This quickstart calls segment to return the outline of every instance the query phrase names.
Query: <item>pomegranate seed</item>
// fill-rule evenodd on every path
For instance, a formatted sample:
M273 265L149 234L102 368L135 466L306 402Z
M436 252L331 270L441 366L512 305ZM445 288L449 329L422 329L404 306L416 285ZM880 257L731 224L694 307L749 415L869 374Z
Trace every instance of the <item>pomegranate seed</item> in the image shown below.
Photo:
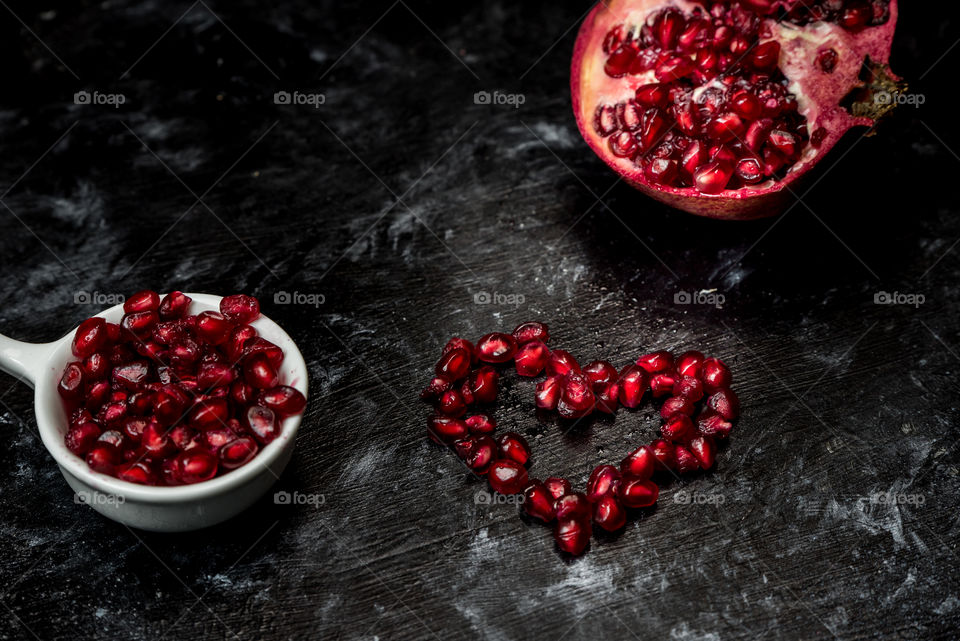
M147 379L150 373L149 367L147 363L143 361L135 361L121 366L115 367L112 372L112 379L114 384L132 391L138 390Z
M667 399L662 405L660 414L663 419L667 420L677 415L685 415L688 417L692 416L695 409L692 401L686 397L680 396L674 396Z
M618 380L618 373L616 369L613 365L605 361L599 360L594 361L583 367L582 373L588 380L594 389L602 388Z
M229 397L237 406L244 407L252 403L255 395L255 390L253 387L241 380L237 380L230 386Z
M443 393L451 388L451 382L445 378L439 377L434 377L420 393L420 399L431 402L438 400Z
M616 156L622 158L630 158L634 156L638 149L637 140L633 134L629 132L624 131L608 139L611 152Z
M619 500L615 495L605 495L594 505L593 516L593 522L602 529L609 532L614 532L624 527L626 523L626 512Z
M689 376L683 376L683 378L678 379L675 383L673 391L673 395L685 398L692 403L695 403L704 397L703 385L699 379Z
M468 436L468 429L467 425L463 420L447 416L435 415L428 418L428 434L431 439L438 443L449 444Z
M725 190L732 176L732 170L729 165L715 161L703 165L696 170L694 174L695 187L701 192L705 194L718 194Z
M455 349L461 349L471 356L471 362L476 362L476 349L472 342L459 337L452 337L445 345L441 351L442 356Z
M668 370L673 368L674 363L672 354L667 351L658 351L639 357L636 364L647 372L652 374Z
M192 424L202 428L212 427L225 424L229 417L228 405L224 399L220 398L210 398L201 401L194 406L190 412L188 421ZM266 410L272 417L273 411ZM265 408L255 408L258 409L267 409Z
M738 139L745 133L747 126L743 121L740 116L732 112L726 112L717 116L707 124L707 134L714 140L725 143L731 142Z
M660 158L654 158L645 169L646 176L652 181L656 183L668 186L675 186L679 173L679 165L676 160Z
M572 487L570 483L567 479L556 477L549 477L544 482L545 487L554 501L567 494L572 491Z
M647 374L645 370L635 365L627 365L619 374L619 401L626 407L633 409L639 407L648 385Z
M181 453L175 458L175 466L179 473L180 480L186 484L191 484L205 481L215 477L218 467L218 460L213 454L201 448L195 448Z
M589 518L591 511L591 506L584 493L576 493L568 493L556 499L554 503L554 508L557 519L578 519Z
M550 351L544 343L538 340L533 340L522 345L517 352L515 356L515 365L518 375L526 377L533 377L539 375L545 368L550 356Z
M124 303L123 308L126 313L130 313L148 311L157 311L160 304L160 297L156 292L149 290L143 290L129 297Z
M234 430L227 427L215 427L204 430L202 436L202 442L210 451L215 453L226 444L236 439L238 435Z
M727 438L732 428L732 424L714 411L708 410L698 416L698 430L701 434L718 438Z
M672 393L678 379L676 373L670 371L668 372L661 372L654 374L650 377L650 386L652 394L656 398L662 397Z
M764 180L763 168L759 160L755 158L744 158L737 163L736 174L742 182L748 185L758 184Z
M689 416L677 413L670 417L661 427L661 433L664 439L674 442L683 442L692 437L695 433L695 429L692 421Z
M179 291L175 291L166 295L159 304L159 315L161 319L168 320L179 319L186 315L192 299Z
M470 370L471 360L471 353L462 348L454 348L443 354L435 367L436 376L455 382L467 376Z
M280 385L266 390L260 394L258 402L275 412L278 416L285 417L295 415L301 413L304 409L306 404L306 400L303 394L298 390L292 387L283 385Z
M676 466L676 471L681 474L693 472L700 468L700 464L698 460L688 448L678 444L675 448Z
M156 458L164 458L175 451L175 445L156 421L150 421L142 432L140 442L143 447L149 456Z
M524 509L528 515L546 522L551 522L555 517L554 506L553 508L554 500L549 491L541 481L533 479L524 491Z
M209 311L205 311L197 315L197 335L203 340L213 345L220 345L226 342L230 336L233 326L227 319L217 312Z
M235 363L239 361L244 354L245 344L258 336L256 329L249 325L240 325L231 329L227 340L223 346L230 363Z
M550 337L548 326L544 323L533 321L520 324L516 327L512 334L519 346L529 342L538 341L544 343L548 342Z
M759 71L771 71L777 67L781 48L779 42L775 41L769 41L755 46L750 55L750 64Z
M605 64L604 70L608 76L615 77L620 77L627 74L637 55L637 50L629 44L618 48L610 55Z
M129 417L123 421L123 433L133 442L140 442L142 434L149 422L147 418Z
M615 495L618 490L622 480L621 472L615 467L611 465L601 465L594 469L588 481L587 486L586 497L591 503L595 503L605 496L610 495Z
M530 458L530 448L528 443L524 437L515 432L505 432L498 437L496 441L498 448L499 458L512 460L524 466Z
M498 383L499 375L493 367L489 366L483 366L476 371L473 376L471 386L476 402L481 403L491 403L495 401L498 393Z
M507 459L497 459L491 464L487 475L492 489L498 493L506 495L519 493L525 488L528 482L528 475L526 469L520 464L513 460Z
M748 129L744 139L744 141L749 149L758 153L767 141L770 133L774 126L774 121L769 118L763 118L752 123Z
M156 485L156 477L149 465L145 462L141 461L137 461L120 467L117 471L117 477L121 480L128 482L146 485Z
M595 403L595 396L587 378L581 374L571 371L563 377L560 384L561 388L560 397L556 409L562 418L573 419L584 417L593 411Z
M716 452L714 441L708 436L697 436L690 440L688 445L689 449L697 460L701 468L705 470L709 469L714 465Z
M596 112L594 120L594 126L597 132L602 136L608 136L618 130L618 125L615 106L610 105L599 105Z
M441 395L437 407L438 411L448 416L458 417L463 416L466 412L466 406L460 393L456 390L449 390Z
M84 387L84 373L83 369L79 363L74 362L67 365L62 375L58 384L57 391L62 398L70 400L77 400L83 395Z
M115 467L122 459L122 455L119 449L114 445L107 443L99 443L89 451L86 456L86 462L90 469L96 472L111 475L114 473Z
M644 112L642 119L639 135L640 146L642 151L648 151L652 149L661 142L666 134L670 129L670 123L663 111L655 107L651 107Z
M491 437L487 435L482 435L469 438L473 442L469 452L464 459L465 463L477 474L482 475L487 474L489 469L497 455L498 447L497 442Z
M470 433L474 435L488 435L493 433L496 428L496 422L489 416L482 414L478 414L467 418L465 422Z
M279 435L280 431L276 416L273 411L268 408L257 406L251 406L247 411L245 416L246 422L245 424L259 444L265 445L273 440Z
M259 449L257 444L253 439L245 437L241 437L223 445L218 452L220 467L229 470L235 469L244 465L255 457Z
M560 396L562 376L549 376L537 384L535 394L536 406L541 409L552 411L556 409Z
M75 356L79 358L85 358L98 351L103 347L107 340L106 322L103 318L97 317L93 317L82 322L76 331L74 337L72 344L72 351Z
M278 385L279 381L278 373L265 353L254 353L244 358L244 377L247 383L258 389L266 389Z
M656 503L659 492L658 486L652 482L648 480L637 478L628 478L623 481L618 491L617 496L624 506L632 508L640 508L652 506Z
M747 91L741 91L734 95L731 101L731 106L736 114L750 122L757 120L761 116L762 108L759 100L752 94Z
M93 410L102 406L109 398L111 392L109 383L105 381L100 381L93 384L85 390L86 404L87 408Z
M656 78L661 82L675 82L691 74L694 70L694 66L690 59L684 56L673 56L657 66L655 73Z
M722 389L713 393L707 400L707 406L715 411L726 420L730 421L736 418L739 414L739 400L735 393L729 389Z
M617 383L611 383L595 391L596 403L596 409L604 413L613 414L616 412L618 406L619 386Z
M721 389L728 387L732 381L732 376L730 370L723 361L715 358L708 358L703 361L700 377L707 392L712 393Z
M129 332L137 337L144 337L148 335L159 320L157 312L150 310L145 311L135 312L125 314L122 319L120 324L121 328Z
M78 456L84 456L93 448L100 436L101 432L99 427L94 422L85 422L69 429L65 436L65 443L68 449Z
M679 375L685 377L693 377L695 378L699 376L701 366L705 356L700 351L689 351L682 354L676 361L676 370Z
M225 364L213 362L208 362L199 364L197 379L198 384L201 389L207 389L231 384L235 377L234 369Z
M558 547L562 551L572 555L577 556L583 553L589 543L592 531L589 519L566 519L557 522L554 532L554 537Z
M635 450L626 456L621 463L620 470L623 477L645 479L649 479L653 474L656 462L656 458L652 449L648 446L644 445Z
M459 390L464 402L467 406L474 404L475 401L475 397L469 380L464 380L461 385Z
M618 48L624 38L625 26L621 24L616 26L608 32L604 39L603 48L604 53L609 54Z
M118 425L126 418L127 412L127 407L124 401L113 402L103 405L97 416L97 421L102 425L110 427Z
M82 366L83 372L83 377L85 381L103 380L110 372L110 365L109 361L103 353L96 352L84 359Z
M658 469L664 469L671 470L676 467L676 461L675 446L668 441L661 439L657 439L651 443L650 447L657 462Z
M234 323L243 324L249 324L259 317L260 313L259 303L256 298L242 294L237 294L222 298L219 305L220 312L225 318Z
M638 87L635 94L636 101L641 104L648 106L653 106L663 108L667 106L669 100L668 93L664 86L658 83L652 83Z
M548 376L562 376L572 371L578 373L582 372L576 360L569 352L562 350L553 350L548 361L546 368L546 372Z
M481 338L477 345L478 358L482 361L490 363L501 363L506 362L513 358L517 350L517 342L510 334L496 333L492 333L486 335Z
M819 68L826 74L832 74L836 67L839 57L838 52L834 49L830 48L822 51L818 54L816 61Z
M177 425L169 431L168 436L177 448L181 450L189 449L192 443L200 433L196 429L183 425Z

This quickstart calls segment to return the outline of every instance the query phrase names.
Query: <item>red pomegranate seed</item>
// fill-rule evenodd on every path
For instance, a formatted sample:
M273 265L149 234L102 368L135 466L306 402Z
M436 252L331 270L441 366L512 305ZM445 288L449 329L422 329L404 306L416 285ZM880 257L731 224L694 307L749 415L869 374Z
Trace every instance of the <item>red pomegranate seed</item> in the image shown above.
M109 361L103 353L97 352L85 358L82 365L83 371L83 376L85 381L103 380L110 372L110 365Z
M186 315L192 299L179 291L175 291L164 296L159 306L159 315L161 319L168 320L179 319Z
M572 491L572 487L570 483L567 479L556 477L549 477L544 482L544 486L550 494L554 501L567 494Z
M292 416L301 413L304 409L306 404L306 400L303 394L298 390L292 387L283 385L280 385L266 390L260 394L258 402L272 410L278 415L282 417Z
M468 417L465 422L470 433L474 435L488 435L493 433L496 428L496 422L489 416L483 414L479 414Z
M125 314L122 319L120 324L121 328L129 332L137 337L144 337L148 335L159 320L157 312L150 310L145 311L135 312Z
M732 381L732 376L730 371L724 362L719 359L713 358L704 359L701 369L701 379L707 392L712 393L721 389L729 387Z
M506 432L497 437L496 441L498 448L499 458L512 460L524 466L530 458L530 448L528 443L523 436L515 432Z
M723 163L714 161L703 165L696 170L694 174L694 180L696 188L701 192L705 194L718 194L725 190L732 176L733 172L731 166Z
M558 547L562 551L572 555L577 556L583 553L589 543L592 531L589 519L583 518L581 519L567 519L558 521L554 531L554 537Z
M238 435L234 430L228 427L214 427L204 430L201 439L206 448L215 453L226 444L236 439Z
M512 334L519 346L532 341L539 341L546 344L550 338L548 326L543 323L535 321L531 321L520 324L516 327Z
M490 363L503 363L512 359L517 351L517 342L511 335L502 333L490 333L481 338L476 347L479 360Z
M605 64L605 70L606 74L612 77L620 77L627 74L637 55L638 51L633 46L627 45L618 48L610 55Z
M467 424L463 420L447 416L439 415L433 415L428 420L428 434L432 440L438 443L445 444L449 444L468 436L468 429Z
M668 395L673 393L674 386L676 385L677 377L676 373L670 371L668 372L661 372L654 374L650 377L650 386L653 397L657 398Z
M113 427L121 423L126 418L127 412L127 407L125 401L118 401L105 404L97 414L97 421L102 425Z
M62 375L58 384L57 391L62 398L69 400L77 400L83 395L84 387L84 374L83 369L79 363L74 362L67 365Z
M421 392L420 395L420 399L430 402L437 401L443 393L451 388L451 382L444 378L435 376Z
M215 476L218 468L218 460L214 455L202 448L195 448L181 453L176 457L175 466L179 473L180 480L186 484L192 484L209 480Z
M111 378L115 386L119 386L128 390L133 391L139 390L150 374L150 369L147 363L143 361L135 361L121 366L115 367L112 372Z
M464 460L468 467L477 474L482 475L486 474L497 455L498 447L493 438L487 435L482 435L469 438L473 442L470 450Z
M175 451L175 446L162 427L155 421L150 421L142 432L140 442L148 455L154 458L164 458Z
M190 412L189 417L189 422L201 428L205 428L219 426L225 424L229 417L229 412L227 402L221 398L210 398L201 401L194 406ZM267 410L272 418L273 412L264 408L255 408Z
M757 120L761 116L762 108L759 100L754 95L747 91L741 91L734 95L731 101L731 105L734 111L740 116L750 122Z
M707 410L698 416L698 430L701 434L718 438L727 438L732 428L732 423L726 420L721 416L712 410Z
M563 377L560 384L561 388L560 396L557 406L557 410L561 417L569 419L581 418L591 413L595 405L595 396L587 378L581 374L571 371Z
M527 342L520 347L515 356L515 365L518 375L526 377L534 377L539 375L544 369L550 356L550 351L544 343L538 340Z
M138 417L129 417L123 421L123 433L133 442L140 442L142 434L149 422L149 419Z
M651 481L638 478L629 478L624 480L619 489L617 496L624 506L632 508L640 508L652 506L656 503L659 492L658 486Z
M244 360L244 377L247 383L258 389L266 389L278 385L279 381L279 377L277 372L267 355L263 353L257 353L246 356Z
M695 434L695 429L692 421L689 416L677 413L670 417L661 427L661 433L664 439L675 443L680 442L684 442Z
M171 385L157 392L153 398L153 413L160 423L164 425L172 425L182 417L186 409L186 403L181 392Z
M623 506L619 500L615 495L605 495L594 505L593 514L593 522L602 529L609 532L614 532L624 527L626 523L626 512Z
M666 420L676 415L681 415L692 416L695 409L694 404L688 398L681 396L674 396L665 400L661 408L661 417Z
M456 390L449 390L441 395L437 407L439 412L448 416L458 417L463 416L466 412L466 406L460 393Z
M604 413L613 414L616 412L618 406L619 386L617 383L611 383L595 391L596 403L596 409Z
M65 436L65 443L68 449L78 456L84 456L96 445L97 441L101 434L100 428L94 422L85 422L69 429Z
M607 136L617 131L618 125L615 106L609 105L604 105L600 104L597 108L594 119L594 126L597 132L602 136Z
M230 363L236 363L241 359L244 354L244 349L247 342L259 337L256 329L249 325L240 325L231 329L227 340L223 346Z
M541 409L552 411L556 409L559 399L561 388L562 376L550 376L537 384L535 394L536 406Z
M197 383L201 389L207 389L231 384L235 377L234 369L223 363L213 362L206 362L199 365L197 376Z
M705 470L709 469L714 465L716 453L715 443L710 436L697 436L690 440L688 447L699 463L700 467Z
M177 448L181 450L188 449L193 441L199 436L199 432L194 428L184 425L177 425L169 431L168 436Z
M605 496L610 495L615 495L618 490L622 480L621 472L615 467L611 465L601 465L594 469L588 481L587 485L586 496L589 502L595 503Z
M123 308L126 313L130 313L148 311L157 311L160 304L160 298L158 294L151 290L143 290L129 297L124 303Z
M760 71L770 71L774 69L778 66L780 51L780 43L776 41L770 41L755 46L750 55L750 62L753 67Z
M737 163L736 174L742 182L748 185L753 185L763 181L764 177L763 167L760 161L755 158L744 158Z
M675 446L671 443L663 439L657 439L651 443L650 447L657 462L657 469L673 470L676 466L676 461Z
M280 433L280 429L278 425L277 418L273 411L268 408L257 406L251 406L247 411L245 417L246 421L245 425L259 444L265 445L275 439Z
M475 400L475 397L469 380L464 380L461 385L459 390L464 402L467 406L474 404Z
M553 350L547 364L546 370L547 376L562 376L572 371L578 373L582 372L576 360L569 352L562 350Z
M647 374L645 370L635 365L628 365L622 369L619 375L619 401L626 407L633 409L639 407L648 385Z
M243 407L252 403L255 395L255 390L253 387L241 380L237 380L230 386L229 395L230 399L239 406Z
M117 471L117 477L121 480L128 482L146 485L156 485L156 476L150 466L145 461L138 461L120 467Z
M241 437L223 445L218 451L219 463L222 468L229 470L235 469L244 465L255 457L259 449L257 444L253 439L246 437Z
M114 473L115 467L122 459L121 451L114 445L107 443L98 442L86 455L86 463L92 471L110 475Z
M676 471L681 474L693 472L700 468L700 464L698 460L690 450L686 446L680 445L675 446L676 467Z
M689 351L682 354L676 361L676 371L680 376L687 377L699 377L700 369L704 359L704 355L698 351Z
M231 331L233 327L232 323L219 313L211 311L204 311L197 315L197 324L196 331L198 336L203 340L213 345L220 345L226 342L230 336Z
M606 361L598 360L590 363L582 368L582 373L588 380L593 388L596 389L604 387L611 383L616 382L618 378L618 373L616 369L613 365Z
M735 393L729 389L721 389L712 394L707 401L707 406L715 411L726 420L731 421L739 416L739 400Z
M744 135L747 125L740 116L732 112L726 112L718 115L707 123L707 133L709 137L716 141L727 143L737 140Z
M554 508L557 519L578 519L589 518L591 511L591 506L586 496L582 493L568 493L556 499L554 503Z
M92 411L99 408L108 401L111 391L109 382L104 381L100 381L94 383L85 389L86 407Z
M88 409L83 407L72 410L69 417L69 427L76 427L86 422L91 422L94 420L92 415Z
M667 351L658 351L639 357L636 364L650 374L661 372L672 369L674 364L673 355Z
M522 491L528 483L528 475L526 469L520 464L515 461L508 459L497 459L490 466L487 476L493 490L503 495L516 494Z
M546 522L550 522L555 518L555 514L553 506L554 500L549 491L541 481L533 479L524 491L524 509L528 515Z
M236 294L222 298L219 305L220 313L231 322L241 324L249 324L258 318L260 314L259 302L256 298L242 294Z
M677 380L674 386L673 395L678 396L688 399L691 403L695 403L704 397L703 385L699 379L689 376L684 376Z
M470 370L471 362L471 353L462 348L454 348L444 353L436 365L435 370L436 376L455 382L467 376Z
M82 322L76 331L74 337L72 344L72 351L75 356L79 358L85 358L98 351L102 348L108 339L106 326L106 322L103 318L97 317L93 317Z
M498 393L498 383L499 375L493 367L489 366L483 366L473 374L471 386L476 403L491 403L495 401Z
M648 479L652 476L656 463L656 458L652 449L648 446L644 445L633 451L624 458L620 465L620 470L623 477L631 478Z

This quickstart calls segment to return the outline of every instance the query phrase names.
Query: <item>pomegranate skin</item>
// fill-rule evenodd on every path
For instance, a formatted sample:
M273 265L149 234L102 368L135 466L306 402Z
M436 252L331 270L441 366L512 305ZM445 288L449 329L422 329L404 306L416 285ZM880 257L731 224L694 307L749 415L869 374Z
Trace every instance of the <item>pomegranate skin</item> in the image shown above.
M802 27L778 22L772 17L764 18L764 26L781 46L779 68L790 82L792 91L798 95L802 114L807 117L809 134L822 131L818 146L807 145L801 158L782 178L734 190L725 189L715 194L703 194L695 188L671 187L654 183L643 169L629 158L613 154L605 139L595 130L598 105L619 103L636 87L624 83L620 92L614 83L621 83L625 78L610 78L605 73L604 41L612 28L632 17L638 22L660 9L673 5L686 13L703 5L686 0L603 0L593 8L580 27L571 64L571 87L573 111L582 136L592 150L630 185L659 202L695 215L726 220L749 220L773 216L783 212L795 199L792 193L803 189L795 183L805 178L852 127L874 127L878 120L866 115L858 116L840 106L841 100L856 88L864 85L859 76L865 58L884 69L893 82L898 80L887 67L898 16L898 0L890 0L888 20L880 25L850 31L831 23L818 23L825 31L813 37L811 25ZM833 49L841 54L829 74L825 74L819 64L824 49ZM758 2L743 2L747 7Z

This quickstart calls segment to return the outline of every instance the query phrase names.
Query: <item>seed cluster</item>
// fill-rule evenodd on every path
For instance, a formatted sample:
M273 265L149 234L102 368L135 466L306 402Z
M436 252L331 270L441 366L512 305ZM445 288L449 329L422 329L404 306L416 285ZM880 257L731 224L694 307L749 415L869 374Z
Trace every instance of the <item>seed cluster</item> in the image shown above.
M626 525L628 509L651 507L657 501L659 488L652 480L654 473L684 474L713 468L718 440L726 439L739 412L739 400L731 388L731 371L722 361L691 350L675 358L669 351L647 353L619 371L607 361L594 361L582 367L568 351L548 349L549 328L539 321L520 324L512 334L493 333L483 336L475 345L465 339L453 337L443 349L432 380L421 393L421 399L433 403L435 411L428 419L428 436L435 442L450 446L474 473L486 476L492 489L501 494L523 494L526 513L535 518L554 525L554 537L560 550L575 556L583 553L590 540L594 525L612 533ZM618 466L599 465L590 476L585 492L576 492L565 478L530 479L525 466L530 460L530 448L523 436L511 431L494 438L497 423L488 413L469 413L475 406L493 403L497 398L499 373L495 366L503 366L512 361L518 375L531 378L546 374L536 387L536 406L544 411L556 411L564 420L577 421L597 411L613 415L621 404L630 410L640 407L647 395L660 400L661 437L629 453Z

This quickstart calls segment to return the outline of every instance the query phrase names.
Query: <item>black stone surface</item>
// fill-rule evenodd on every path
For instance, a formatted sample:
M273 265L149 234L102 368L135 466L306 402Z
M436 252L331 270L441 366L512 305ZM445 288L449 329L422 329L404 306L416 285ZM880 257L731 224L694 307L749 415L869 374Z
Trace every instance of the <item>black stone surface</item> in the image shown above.
M872 139L855 135L824 164L821 179L785 217L743 225L702 220L663 208L620 183L581 141L569 107L568 68L576 27L590 3L292 2L6 2L2 4L0 332L27 341L53 340L102 306L76 301L141 289L253 293L298 342L310 368L312 392L296 454L276 490L323 496L323 505L275 505L270 495L230 523L189 535L133 532L76 503L37 434L30 391L5 374L0 381L0 638L7 639L300 639L906 639L956 638L960 616L958 529L957 369L960 350L958 152L955 100L958 19L946 3L905 3L892 63L927 103L901 112ZM425 442L423 406L415 397L449 335L476 336L532 318L549 321L554 342L587 360L603 356L621 363L649 348L702 349L733 365L744 415L713 473L664 486L658 508L632 519L622 536L595 539L585 557L569 561L556 552L548 529L521 520L512 505L475 505L479 489L452 455ZM507 378L498 419L529 436L535 450L531 475L567 474L580 485L595 465L616 460L656 430L652 408L599 421L568 435L533 413L532 384ZM675 294L714 288L726 298L722 308L675 304ZM520 108L474 104L474 92L498 90L526 97ZM277 91L323 93L322 106L273 104ZM74 92L122 93L124 105L75 105ZM923 294L922 306L873 304L877 292ZM280 292L322 296L323 304L278 304ZM475 304L480 292L513 297L514 303Z

